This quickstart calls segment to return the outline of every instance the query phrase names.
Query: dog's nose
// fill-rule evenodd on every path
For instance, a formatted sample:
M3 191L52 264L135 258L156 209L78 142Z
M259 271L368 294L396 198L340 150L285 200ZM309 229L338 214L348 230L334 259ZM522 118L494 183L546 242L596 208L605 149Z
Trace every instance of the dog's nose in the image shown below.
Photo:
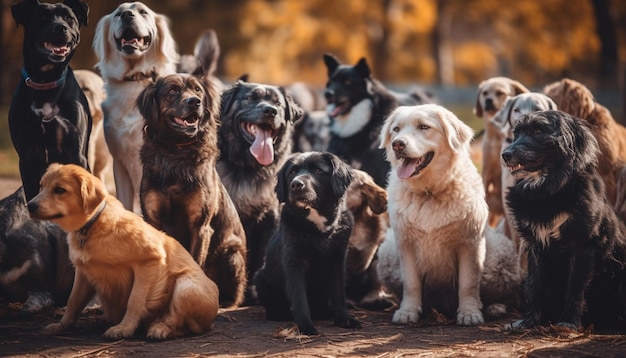
M303 181L299 179L294 179L291 181L290 188L291 190L295 191L299 191L303 189L305 185Z
M512 159L513 155L513 151L508 148L504 150L501 155L505 163L510 161Z
M38 207L37 203L30 201L32 202L28 202L27 206L28 210L31 215L36 212L37 212L38 208Z
M325 99L330 102L332 102L334 99L334 91L330 90L331 89L326 89L324 92Z
M196 107L196 108L200 106L201 102L201 100L197 97L192 97L186 100L187 104L190 107Z
M263 115L267 117L273 117L277 115L278 113L278 112L275 106L265 105L263 108Z
M404 141L400 140L397 139L392 142L392 149L397 152L397 151L401 151L405 149L406 145Z
M121 16L121 19L126 21L131 20L133 19L135 15L134 14L132 11L127 10L127 11L122 12L120 16Z
M67 33L68 30L66 26L62 24L56 24L53 28L53 32L56 33L62 34Z

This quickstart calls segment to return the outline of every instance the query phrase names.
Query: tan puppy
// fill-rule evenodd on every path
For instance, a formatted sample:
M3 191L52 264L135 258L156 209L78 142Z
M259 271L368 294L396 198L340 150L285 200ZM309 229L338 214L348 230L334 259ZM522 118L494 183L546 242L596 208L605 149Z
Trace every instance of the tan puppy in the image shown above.
M504 214L504 209L501 197L501 167L500 152L502 140L498 128L494 126L491 120L496 113L501 108L508 97L523 93L529 92L529 90L519 82L506 77L492 77L480 83L478 87L476 102L474 110L475 115L483 119L484 131L482 146L482 173L486 196L486 200L489 207L490 215L489 223L493 226L497 223L498 219Z
M617 178L626 160L626 128L615 121L608 109L595 101L592 93L587 87L576 81L566 78L545 86L543 92L554 100L559 109L571 115L584 119L592 124L591 130L599 145L600 151L598 167L599 172L605 184L607 197L612 205L616 204L616 209L621 211L622 204L617 203L616 197L623 194L617 193Z
M448 315L456 314L456 322L460 325L475 325L483 323L482 304L479 295L480 283L486 248L484 232L488 214L481 177L470 158L469 146L474 131L442 106L429 104L417 106L400 106L389 115L381 131L381 148L386 148L386 157L391 163L388 187L388 210L391 228L378 252L379 263L378 268L382 278L389 282L400 271L402 284L402 299L399 309L394 313L393 321L397 323L416 323L423 312L429 312L428 306Z
M188 332L201 333L210 329L217 314L218 306L218 288L207 276L179 242L154 228L137 215L124 209L122 205L115 197L108 195L101 181L77 165L62 165L54 163L50 165L42 179L40 193L27 204L32 218L52 221L68 232L70 258L76 269L74 283L65 312L60 322L49 325L43 330L50 335L72 327L86 304L96 293L99 297L106 319L113 324L103 335L109 339L131 338L140 325L147 329L147 337L151 339L165 339L180 336Z

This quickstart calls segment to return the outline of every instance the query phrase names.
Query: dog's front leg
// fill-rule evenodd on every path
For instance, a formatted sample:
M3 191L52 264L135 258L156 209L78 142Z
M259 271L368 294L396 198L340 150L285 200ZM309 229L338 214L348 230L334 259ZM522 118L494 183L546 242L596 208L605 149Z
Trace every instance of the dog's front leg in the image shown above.
M330 292L330 299L333 315L335 325L344 328L361 328L360 323L350 315L346 307L344 275L345 260L336 260L338 261L331 271Z
M457 325L471 326L484 323L484 319L481 311L482 307L482 303L480 299L480 282L482 270L482 265L479 261L479 257L484 257L484 240L481 248L477 249L482 250L483 254L465 249L460 250L458 256L458 290L459 306L457 310Z
M581 318L585 303L584 296L587 288L592 279L595 266L593 254L594 250L577 249L570 257L569 269L569 273L563 309L561 312L557 325L567 327L576 331L581 324Z
M398 248L400 267L403 279L403 295L399 309L393 314L392 322L402 324L417 323L419 317L422 312L422 280L423 274L417 261L417 255L415 251L415 247L407 240L403 240L398 234L397 238L398 242Z
M545 283L543 279L545 264L541 260L542 255L539 251L544 250L540 245L536 243L527 250L528 274L524 283L524 294L526 310L522 318L504 326L505 330L512 330L528 328L535 326L541 323L541 319L543 308L543 303L545 295Z
M288 272L286 276L286 291L290 303L294 321L298 326L300 333L304 335L317 335L318 332L313 323L311 317L310 308L308 303L306 285L306 275L302 268L290 267L291 272Z
M158 269L159 262L140 262L133 270L134 278L129 298L127 303L125 315L120 323L111 327L104 333L104 337L111 339L115 339L128 338L132 337L140 322L148 313L146 305L148 304L147 300L149 292L158 276L159 267Z
M88 281L86 277L76 269L74 277L74 281L65 312L60 322L47 325L43 330L43 334L55 334L59 332L73 327L79 315L92 297L95 295L95 289Z

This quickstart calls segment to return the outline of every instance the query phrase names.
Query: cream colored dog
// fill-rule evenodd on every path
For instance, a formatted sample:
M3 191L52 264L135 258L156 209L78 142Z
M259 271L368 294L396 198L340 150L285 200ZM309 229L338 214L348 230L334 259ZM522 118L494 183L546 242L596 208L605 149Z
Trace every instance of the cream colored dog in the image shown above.
M490 215L489 222L493 227L504 213L503 203L501 197L501 168L500 151L502 140L498 128L490 121L493 117L502 107L507 98L513 96L523 93L529 92L529 90L519 82L506 77L492 77L480 83L478 87L476 102L474 110L475 115L483 119L484 131L482 146L482 173L486 196L486 200L489 207Z
M439 105L428 104L417 106L402 106L393 111L386 120L381 132L381 148L386 148L386 155L391 164L388 187L388 209L391 228L378 252L381 278L391 277L400 271L402 286L402 298L399 309L393 314L393 323L416 323L426 307L434 307L445 313L456 310L456 320L458 325L475 325L483 323L482 304L479 295L482 268L485 257L485 238L484 234L488 213L481 177L470 158L469 145L473 135L473 130L461 121L451 112ZM399 258L400 270L392 263Z
M97 25L93 42L94 51L98 59L96 66L105 82L107 97L102 105L104 112L104 130L108 147L114 160L113 166L116 195L127 209L140 213L139 193L142 175L142 165L138 154L143 142L143 132L144 122L135 104L137 98L140 92L157 77L175 73L179 55L168 25L168 19L163 15L157 14L141 2L121 3L113 12L101 18Z
M106 319L113 324L104 334L108 339L131 338L140 325L147 328L147 337L151 339L165 339L180 336L188 332L201 333L210 329L217 315L218 307L218 289L215 283L209 279L187 251L179 242L148 224L141 217L125 209L116 198L108 194L100 180L79 166L54 164L50 165L41 182L41 191L27 205L32 218L52 221L68 232L70 258L76 269L74 282L65 312L60 322L51 324L44 328L45 333L52 334L71 328L86 305L95 293L99 297Z

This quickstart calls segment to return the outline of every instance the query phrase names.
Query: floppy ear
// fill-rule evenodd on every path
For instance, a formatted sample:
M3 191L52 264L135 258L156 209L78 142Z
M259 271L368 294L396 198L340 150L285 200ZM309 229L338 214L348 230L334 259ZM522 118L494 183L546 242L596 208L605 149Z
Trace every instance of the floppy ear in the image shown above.
M18 27L20 25L25 26L26 24L33 14L35 9L39 4L39 0L24 0L11 6L12 15Z
M558 106L556 104L551 98L546 95L541 96L544 98L548 110L558 110Z
M485 81L482 81L479 85L477 91L475 106L473 110L474 114L478 117L482 117L483 115L483 110L482 106L480 102L480 95L483 90L483 86L485 85Z
M387 117L380 132L380 142L379 149L384 149L390 144L391 138L390 130L392 125L395 120L395 118L401 107L398 107L392 111Z
M515 80L510 80L510 84L513 89L514 96L522 93L526 93L530 92L526 87L519 82Z
M511 111L514 105L518 98L516 97L508 97L505 101L502 107L494 116L491 121L496 127L500 129L501 132L507 132L507 123L509 126L511 125L510 120Z
M447 110L442 111L438 111L436 115L442 126L450 147L455 153L469 144L473 136L473 130L458 118L451 112Z
M175 40L174 40L169 27L169 20L165 16L158 14L154 14L157 31L155 46L157 50L157 54L159 61L169 63L178 63L179 57L176 46Z
M299 119L304 115L304 110L294 101L292 96L281 86L279 89L285 100L286 105L285 112L285 116L286 120L294 122Z
M340 158L333 154L327 152L322 154L325 156L327 161L331 164L333 170L331 180L331 186L335 195L339 197L345 194L346 190L352 181L354 176L353 177L352 169L343 161Z
M159 80L155 83L151 84L144 89L138 96L136 101L136 105L147 124L147 122L155 120L158 118L158 113L159 109L157 104L156 97L159 85L161 85L163 81Z
M370 183L369 179L368 181L364 182L362 186L368 205L372 211L376 214L380 214L384 213L387 209L387 194L386 190L381 187L377 185L372 181Z
M370 78L371 72L366 60L363 56L357 63L355 66L355 70L365 78Z
M64 0L64 4L71 8L78 20L80 26L85 26L88 24L88 20L89 6L85 2L77 0Z
M599 148L598 143L590 128L592 126L587 121L561 111L544 111L543 114L549 117L557 117L552 123L559 123L560 125L570 127L566 130L561 130L561 135L563 139L563 150L573 154L574 160L574 164L578 170L583 170L590 165L597 165L598 160ZM571 135L566 134L571 133Z
M281 168L277 174L277 182L275 188L275 192L280 203L286 202L288 197L288 190L287 185L289 184L286 178L286 176L290 169L293 164L293 159L294 155L291 155L285 163Z
M106 62L109 62L110 56L113 52L113 50L108 38L109 31L112 18L110 14L102 17L97 23L93 41L92 46L95 54L99 62L95 66L96 68L100 68L104 66Z
M220 113L222 118L227 115L231 108L241 87L244 82L238 79L231 87L222 92L221 97L221 106Z
M340 63L338 59L333 55L328 53L323 54L323 59L328 71L328 77L331 77L332 75L335 71L340 65Z
M106 197L107 193L99 179L82 169L76 177L80 184L80 192L84 213L87 215L91 214Z

